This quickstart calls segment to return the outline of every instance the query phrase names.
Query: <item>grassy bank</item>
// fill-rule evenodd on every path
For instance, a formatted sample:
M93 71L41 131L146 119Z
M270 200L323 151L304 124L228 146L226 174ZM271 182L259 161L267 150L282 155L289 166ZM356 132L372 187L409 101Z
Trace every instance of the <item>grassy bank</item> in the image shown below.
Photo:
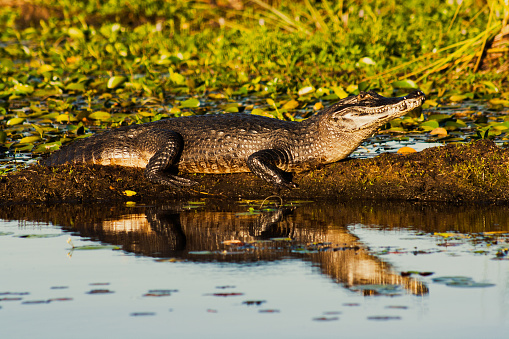
M286 199L344 201L357 200L438 201L452 203L469 203L478 202L507 204L509 197L508 189L509 173L507 166L509 159L509 150L502 150L489 141L480 141L470 144L430 148L423 151L405 156L397 154L386 154L370 159L352 159L327 165L322 168L294 175L294 182L300 186L295 189L278 191L251 173L244 173L217 175L192 174L186 175L200 184L191 188L175 189L151 183L144 178L142 169L107 166L66 165L56 168L32 167L0 177L0 205L12 203L37 203L115 201L126 201L143 202L160 200L207 198L244 199L261 199L276 194Z

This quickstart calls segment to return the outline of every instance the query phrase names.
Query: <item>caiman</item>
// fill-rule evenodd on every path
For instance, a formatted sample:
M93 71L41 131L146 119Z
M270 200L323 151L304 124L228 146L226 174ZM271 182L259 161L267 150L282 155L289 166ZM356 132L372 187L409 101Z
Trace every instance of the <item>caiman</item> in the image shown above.
M392 119L403 115L422 105L426 97L420 90L403 97L388 98L371 91L346 98L300 122L286 121L249 114L216 114L174 118L138 125L117 128L74 142L41 161L42 165L51 166L69 163L81 163L145 168L144 175L151 182L176 187L191 186L197 182L178 176L179 173L209 173L216 174L250 172L280 188L293 188L297 186L291 181L291 172L301 172L344 159L382 125Z

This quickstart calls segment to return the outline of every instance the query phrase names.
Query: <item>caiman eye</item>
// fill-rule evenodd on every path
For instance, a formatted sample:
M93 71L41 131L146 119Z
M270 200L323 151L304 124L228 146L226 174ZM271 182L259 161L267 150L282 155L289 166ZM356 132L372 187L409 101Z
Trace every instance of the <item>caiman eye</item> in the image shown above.
M366 94L368 93L361 91L358 96L359 99L363 99L368 95Z

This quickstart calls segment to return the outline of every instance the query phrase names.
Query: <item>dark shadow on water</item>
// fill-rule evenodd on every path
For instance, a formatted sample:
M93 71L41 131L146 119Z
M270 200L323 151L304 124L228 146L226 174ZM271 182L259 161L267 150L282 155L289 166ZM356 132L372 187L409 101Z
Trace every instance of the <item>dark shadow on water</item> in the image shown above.
M234 202L207 202L203 205L187 205L180 203L170 203L163 205L127 207L123 205L112 206L94 205L11 206L0 208L0 219L45 222L57 225L67 232L102 243L118 245L126 252L160 259L169 258L194 262L260 263L291 258L310 261L320 269L322 273L348 288L368 284L381 284L402 285L409 293L420 295L428 294L428 288L421 282L408 277L403 277L392 269L390 265L374 255L347 229L347 225L360 224L383 229L406 228L427 232L459 231L465 233L474 233L505 230L508 226L509 207L493 206L485 207L429 205L405 203L339 203L335 204L309 203L292 206L249 211L249 206Z

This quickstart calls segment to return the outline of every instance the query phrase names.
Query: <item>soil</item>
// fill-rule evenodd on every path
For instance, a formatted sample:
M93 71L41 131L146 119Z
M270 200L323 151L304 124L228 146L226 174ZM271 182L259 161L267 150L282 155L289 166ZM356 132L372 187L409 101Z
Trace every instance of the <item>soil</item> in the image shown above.
M499 148L492 141L482 140L474 143L442 146L407 155L393 154L383 154L371 159L347 159L312 171L296 174L293 179L300 187L290 190L278 190L250 173L215 175L192 174L184 175L200 183L192 188L174 189L148 182L143 176L143 170L115 166L83 165L67 165L51 168L38 165L0 177L0 205L16 203L65 203L109 201L131 201L140 202L203 198L260 199L276 194L287 199L305 199L339 201L369 199L380 200L434 201L461 203L483 202L504 204L509 202L509 150Z

